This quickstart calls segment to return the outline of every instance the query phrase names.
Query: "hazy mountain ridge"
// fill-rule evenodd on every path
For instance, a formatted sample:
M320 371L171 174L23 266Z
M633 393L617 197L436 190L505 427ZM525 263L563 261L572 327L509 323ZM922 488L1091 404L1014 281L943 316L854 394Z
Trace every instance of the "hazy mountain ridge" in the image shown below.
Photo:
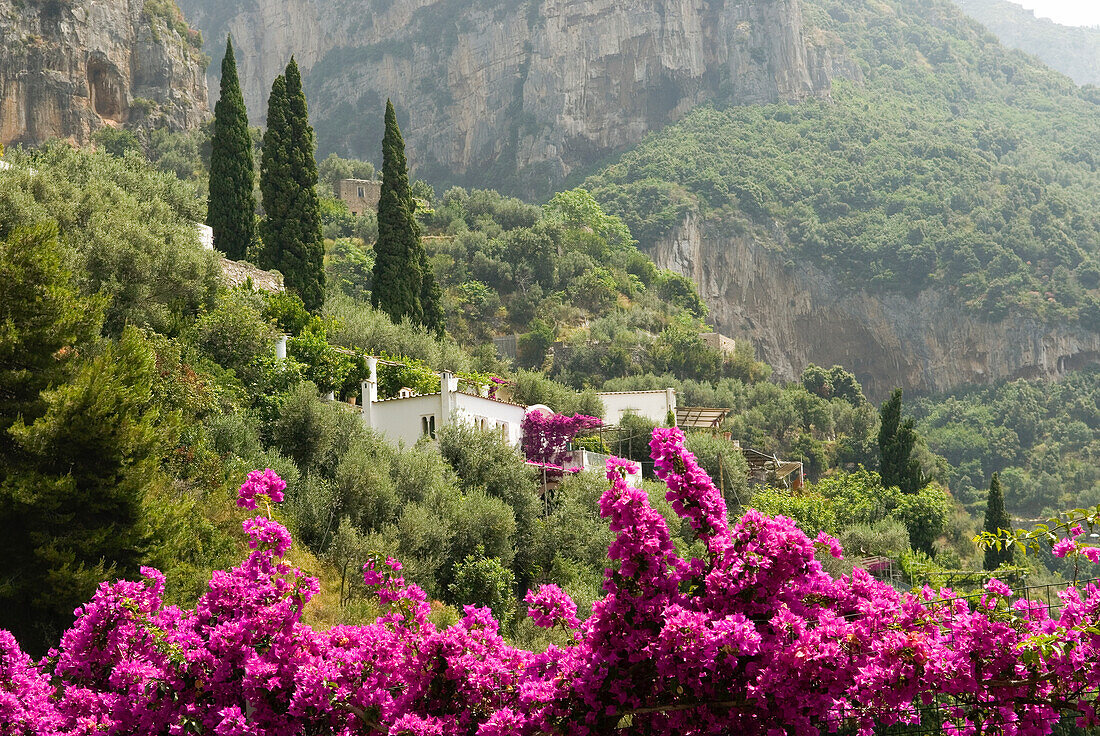
M958 7L985 26L1006 45L1036 56L1053 68L1072 78L1079 84L1100 85L1100 28L1076 27L1061 25L1049 19L1036 17L1036 13L1008 0L953 0Z

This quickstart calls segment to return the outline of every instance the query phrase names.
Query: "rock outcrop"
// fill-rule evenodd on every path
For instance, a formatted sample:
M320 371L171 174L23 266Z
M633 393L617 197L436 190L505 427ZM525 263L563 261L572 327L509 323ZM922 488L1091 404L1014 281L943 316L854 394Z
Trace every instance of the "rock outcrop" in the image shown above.
M994 322L984 320L943 292L924 291L912 296L847 289L814 267L791 261L776 244L777 233L730 234L696 216L690 216L672 234L655 245L651 253L658 264L694 279L720 332L753 342L759 357L771 364L780 378L794 381L809 362L825 366L839 364L854 372L869 396L879 401L896 386L923 393L946 391L961 386L1018 378L1054 379L1069 371L1100 363L1100 325L1093 329L1043 324L1034 319L1013 317Z
M83 144L102 126L190 128L200 124L209 114L205 70L206 56L198 49L202 37L188 29L171 0L0 0L0 142L37 144L49 138L64 138Z
M382 134L382 112L387 96L396 103L416 174L441 180L485 184L530 194L549 192L576 168L637 143L646 133L673 121L701 102L717 99L739 104L792 101L826 93L839 61L828 47L806 41L799 0L238 0L182 0L183 9L220 49L226 32L232 32L245 96L253 119L261 119L269 85L293 52L304 71L320 149L375 159Z

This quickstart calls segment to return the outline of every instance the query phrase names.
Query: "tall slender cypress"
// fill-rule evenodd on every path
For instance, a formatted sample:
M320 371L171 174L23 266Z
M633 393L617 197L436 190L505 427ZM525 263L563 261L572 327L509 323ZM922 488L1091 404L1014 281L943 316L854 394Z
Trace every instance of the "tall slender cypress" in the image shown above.
M878 438L880 454L880 471L883 484L888 487L896 486L906 493L917 493L925 484L925 479L918 461L913 456L917 438L913 418L902 419L902 391L899 387L882 406L880 412L880 428Z
M273 82L268 102L267 125L263 138L261 156L260 185L264 215L261 230L263 245L260 265L265 268L276 268L279 264L284 236L282 230L288 216L293 181L290 173L289 156L287 151L289 135L287 123L286 79L280 74Z
M375 248L375 263L373 273L372 305L385 311L396 323L406 318L418 323L422 321L423 261L420 257L419 235L412 209L415 205L412 198L408 177L404 142L396 120L396 114L391 101L387 100L383 145L382 183L378 208L378 236Z
M987 505L984 522L984 531L995 534L1000 530L1012 531L1011 519L1006 510L998 474L994 473L990 485L987 497ZM996 570L1000 565L1013 562L1013 547L1006 544L1000 549L993 547L987 548L984 555L983 568L988 571Z
M319 197L316 189L318 182L314 131L309 122L307 101L296 60L292 57L286 69L287 120L290 135L291 169L297 189L294 205L294 216L288 225L294 230L293 244L297 247L292 259L298 272L296 289L308 309L315 311L323 307L325 278L323 261L324 251Z
M215 107L211 156L207 224L212 228L215 247L232 260L243 260L255 237L254 161L246 108L240 86L231 38L227 37L226 51L223 59L219 99Z
M261 186L265 216L263 229L264 249L263 266L281 271L287 287L299 295L308 309L314 312L324 304L323 246L317 191L317 170L314 152L314 132L308 121L307 105L297 64L292 57L284 75L276 78L271 92L261 165Z

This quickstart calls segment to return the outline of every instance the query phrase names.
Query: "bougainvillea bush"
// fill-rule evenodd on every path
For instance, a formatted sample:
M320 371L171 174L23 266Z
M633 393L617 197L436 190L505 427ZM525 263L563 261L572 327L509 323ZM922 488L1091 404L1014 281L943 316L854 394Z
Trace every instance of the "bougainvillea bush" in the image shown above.
M535 410L527 413L522 423L522 447L525 457L531 462L561 466L565 458L569 443L581 432L598 428L603 425L600 418L578 414L572 416Z
M23 654L11 636L0 634L0 728L6 734L213 734L217 736L328 734L451 735L602 734L618 729L643 734L814 734L845 727L867 734L878 724L918 722L922 705L949 696L951 707L935 713L955 733L1045 734L1064 711L1092 724L1096 686L1100 681L1100 589L1067 590L1057 620L1041 606L1013 599L1007 586L995 580L973 604L951 598L949 590L902 596L857 568L849 578L826 575L814 553L841 555L838 543L825 535L809 539L789 520L750 512L731 525L719 492L684 447L679 429L658 429L651 442L652 455L672 506L694 529L706 554L688 560L677 555L663 518L621 476L630 464L612 459L600 508L615 534L603 596L582 624L571 599L551 585L526 597L535 624L566 629L568 645L530 653L505 643L489 610L467 607L462 621L444 630L430 624L424 591L404 581L397 560L368 559L363 578L388 611L372 625L316 631L300 622L317 583L284 560L292 540L284 527L262 515L243 523L253 551L237 568L215 574L194 611L162 604L163 576L147 568L141 581L104 583L51 654L36 664ZM273 474L257 473L241 488L245 505L268 504L283 490ZM1083 553L1075 529L1059 553Z

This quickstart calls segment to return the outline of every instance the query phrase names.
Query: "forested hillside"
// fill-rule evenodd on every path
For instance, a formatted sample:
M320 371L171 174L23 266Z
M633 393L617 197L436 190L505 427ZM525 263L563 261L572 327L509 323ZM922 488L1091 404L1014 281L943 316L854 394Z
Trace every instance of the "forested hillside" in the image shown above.
M337 348L399 357L406 367L383 370L380 390L388 397L404 385L438 391L436 369L447 368L478 382L493 374L516 383L517 401L548 404L564 412L602 413L592 390L676 388L682 404L731 408L725 429L746 446L803 459L822 506L881 496L880 480L859 467L878 468L878 414L847 371L812 369L794 385L775 385L744 342L729 356L701 342L703 308L690 282L656 268L635 247L622 221L604 214L583 189L564 193L540 208L492 192L453 190L438 198L421 183L422 220L435 272L444 289L449 338L441 340L407 324L397 325L369 306L372 245L371 218L351 218L336 200L325 200L329 288L323 317L310 317L294 298L218 287L214 259L194 241L195 192L170 175L156 174L132 152L121 158L54 146L33 154L9 154L14 168L0 178L1 238L61 269L36 275L61 311L19 337L25 345L71 345L40 383L9 382L26 406L15 426L0 502L0 515L33 536L8 535L12 558L50 569L55 559L80 561L83 546L113 561L116 576L151 562L166 569L171 600L192 601L207 573L235 554L233 487L250 467L273 467L287 482L287 519L310 553L300 561L323 574L325 593L310 614L318 621L356 620L372 611L346 579L347 566L367 549L397 554L431 597L447 602L483 601L507 618L521 592L534 581L557 581L582 602L596 598L607 538L593 505L603 482L589 475L570 480L547 506L520 455L496 438L464 430L442 433L439 447L393 448L364 427L356 414L317 397L328 389L341 398L357 395L362 366ZM1027 383L913 404L922 436L916 455L925 472L976 513L991 472L1002 472L1009 510L1024 516L1089 500L1100 492L1093 466L1100 426L1094 407L1100 375L1088 371L1047 392ZM921 497L918 506L871 506L855 515L825 517L801 500L749 488L743 459L725 439L700 433L688 445L716 478L731 509L751 504L795 517L882 552L913 550L912 570L973 565L972 521L940 490ZM81 466L102 454L115 463L73 480L91 495L70 510L87 518L124 503L114 552L88 539L95 527L61 526L20 499L19 489L65 474L58 461ZM71 608L107 570L87 561L84 569L56 568L65 585L38 603L20 636L47 642ZM654 424L634 419L591 444L649 463L646 439ZM500 360L487 341L493 332L520 331L518 366ZM70 420L81 401L100 408L99 432ZM349 167L369 176L366 165L329 159L321 168L324 179ZM290 332L288 361L274 359L275 334ZM64 226L58 242L50 222ZM514 636L535 636L521 625Z
M795 259L807 259L853 288L913 293L929 287L946 291L977 313L996 320L1010 312L1037 315L1050 322L1077 323L1095 331L1100 323L1100 165L1093 153L1100 130L1100 99L1033 61L1002 47L948 3L935 0L898 0L882 3L816 1L807 6L807 21L822 33L839 38L865 71L863 84L836 83L831 101L755 107L706 107L655 135L587 181L597 198L626 221L645 248L669 233L688 212L697 211L723 229L755 230Z

